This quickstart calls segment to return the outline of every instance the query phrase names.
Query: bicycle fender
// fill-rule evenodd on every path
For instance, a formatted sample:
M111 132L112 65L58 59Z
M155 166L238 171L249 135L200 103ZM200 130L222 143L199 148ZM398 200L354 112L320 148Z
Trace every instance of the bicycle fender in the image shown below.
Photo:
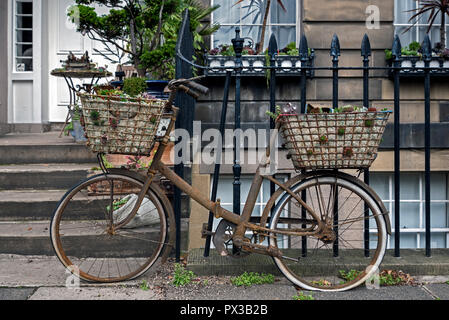
M160 202L163 207L168 219L169 225L169 237L168 242L165 246L161 255L162 263L166 262L171 251L175 247L176 231L176 225L174 211L171 203L161 188L157 184L153 183L150 186L150 190L153 192ZM108 169L109 173L114 174L119 174L124 175L137 180L141 182L142 184L145 183L146 177L136 172L131 171L124 169L116 168Z

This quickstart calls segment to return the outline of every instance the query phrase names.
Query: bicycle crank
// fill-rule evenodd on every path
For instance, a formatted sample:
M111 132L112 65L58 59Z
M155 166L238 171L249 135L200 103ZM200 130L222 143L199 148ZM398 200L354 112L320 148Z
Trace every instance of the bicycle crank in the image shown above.
M218 253L222 256L230 256L234 258L239 258L247 256L250 252L245 252L241 250L237 250L236 252L233 252L233 244L232 239L236 226L236 225L232 223L225 220L222 220L217 227L214 234L213 239L213 243Z

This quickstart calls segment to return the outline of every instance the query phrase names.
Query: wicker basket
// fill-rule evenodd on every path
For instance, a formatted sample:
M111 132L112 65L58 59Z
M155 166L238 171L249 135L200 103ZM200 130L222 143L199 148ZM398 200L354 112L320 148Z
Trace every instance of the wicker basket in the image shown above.
M368 168L376 158L378 149L389 117L392 112L354 112L348 113L292 114L282 114L278 119L281 123L281 134L285 141L285 145L288 150L294 166L296 170L311 169L351 169Z
M87 144L93 152L109 154L121 154L141 156L149 156L154 146L156 133L166 101L162 100L128 99L122 101L118 98L113 97L85 94L79 94L82 105L85 132L88 140Z

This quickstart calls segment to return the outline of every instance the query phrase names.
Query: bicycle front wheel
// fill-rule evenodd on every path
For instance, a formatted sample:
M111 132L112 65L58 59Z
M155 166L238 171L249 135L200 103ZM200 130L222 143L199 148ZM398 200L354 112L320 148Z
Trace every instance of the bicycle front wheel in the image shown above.
M318 216L324 224L324 229L314 235L302 236L279 234L276 230L299 231L315 231L319 228L317 221L306 211L295 197L287 193L283 195L276 205L270 227L273 231L269 240L270 244L280 249L282 253L282 258L273 258L280 271L292 282L297 286L307 290L324 291L342 291L354 288L373 278L377 271L385 253L387 238L386 225L379 205L368 189L363 187L362 183L356 184L340 176L316 176L300 182L290 189L307 204Z
M167 239L167 220L162 206L153 192L149 190L143 200L135 217L123 227L117 229L113 228L127 218L134 207L142 186L142 182L123 175L109 174L96 176L88 179L72 189L63 197L55 211L51 226L51 238L54 249L60 261L74 274L87 281L108 283L128 280L136 278L146 272L157 260Z

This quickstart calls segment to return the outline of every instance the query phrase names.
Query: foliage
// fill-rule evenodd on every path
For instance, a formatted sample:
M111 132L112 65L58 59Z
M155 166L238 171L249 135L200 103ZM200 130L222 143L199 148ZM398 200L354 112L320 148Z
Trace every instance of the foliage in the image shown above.
M419 42L413 41L408 45L402 48L401 51L401 55L404 56L422 56L421 51L422 50L421 45ZM388 49L385 50L386 60L388 61L393 59L393 55L392 50Z
M196 277L194 273L191 271L187 270L180 264L175 264L175 269L172 283L177 287L184 286L188 284Z
M280 106L276 106L276 110L275 113L273 113L269 111L266 112L266 114L274 120L277 120L279 116L281 113L281 108Z
M243 286L248 287L253 285L270 284L274 283L274 276L270 274L262 274L250 272L250 273L245 272L245 273L237 277L235 277L231 278L231 283L236 286Z
M292 42L288 44L284 49L280 50L279 54L281 55L298 56L299 56L299 51L296 47L296 42ZM310 51L309 54L310 56Z
M315 300L315 298L311 295L306 295L302 292L299 292L298 295L293 296L293 299L296 300Z
M356 279L356 278L363 272L352 269L346 272L345 270L339 270L339 274L340 276L344 281L345 282L350 282Z
M148 291L149 289L148 282L145 280L144 279L141 285L140 284L140 289L144 291Z
M428 27L426 32L429 33L434 25L435 21L439 16L441 17L440 32L440 43L445 44L446 42L446 15L449 15L449 0L422 0L418 3L421 5L417 10L416 9L406 11L415 13L410 17L409 21L414 23L403 32L407 32L408 31L419 22L424 16L428 15L427 23Z
M75 0L77 4L68 9L68 15L77 26L77 30L91 39L103 43L104 51L95 51L114 63L121 63L126 54L140 76L145 76L147 72L155 79L174 78L175 52L176 39L182 22L182 14L185 9L190 9L191 27L193 33L195 49L199 50L204 41L203 36L208 35L216 31L219 27L202 21L219 6L209 7L204 7L199 0L82 0ZM100 5L110 9L107 14L99 15L96 10L95 5Z
M144 78L134 77L132 78L128 78L124 79L123 87L123 91L128 95L131 97L135 97L145 92L145 91L147 87L146 81Z

